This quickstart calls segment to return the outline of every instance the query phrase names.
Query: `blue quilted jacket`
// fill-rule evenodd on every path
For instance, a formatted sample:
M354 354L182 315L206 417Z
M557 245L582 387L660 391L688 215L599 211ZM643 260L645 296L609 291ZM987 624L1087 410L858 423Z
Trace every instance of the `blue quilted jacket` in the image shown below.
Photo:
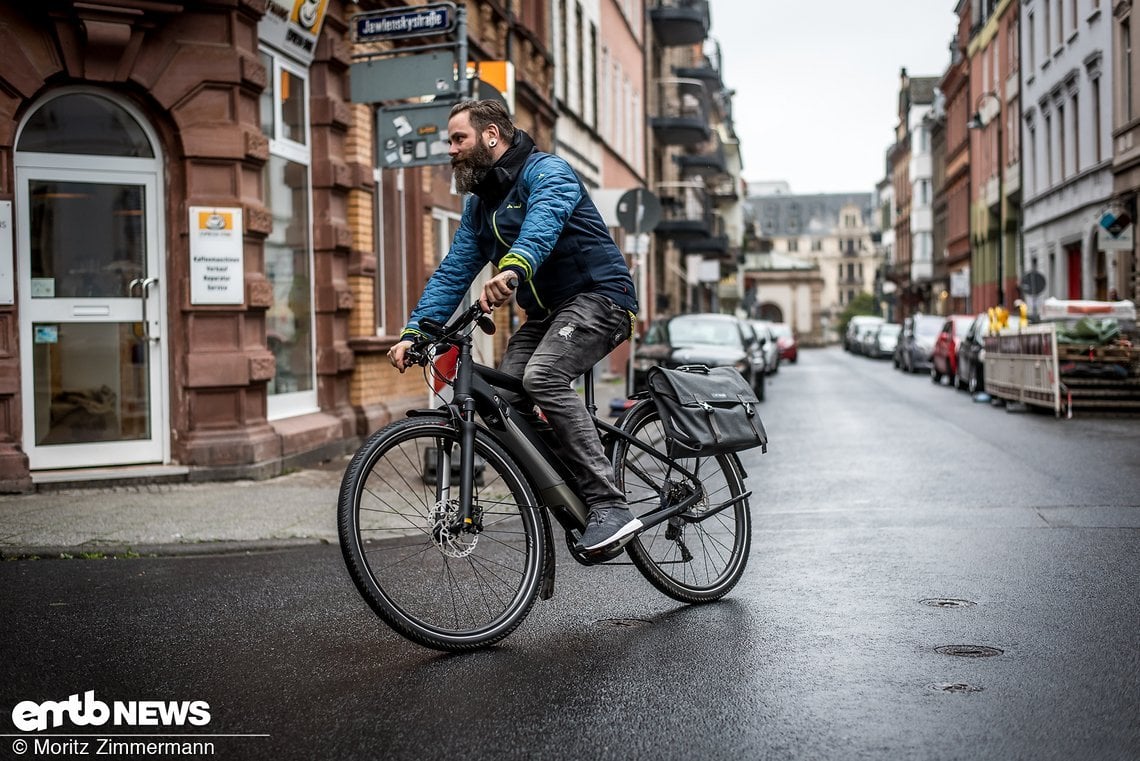
M545 318L570 298L587 291L605 295L634 316L638 309L629 268L577 175L564 159L537 150L528 134L518 129L512 144L468 199L450 251L430 278L402 336L414 335L422 317L446 322L455 311L476 275L489 262L518 274L520 284L515 298L530 318Z

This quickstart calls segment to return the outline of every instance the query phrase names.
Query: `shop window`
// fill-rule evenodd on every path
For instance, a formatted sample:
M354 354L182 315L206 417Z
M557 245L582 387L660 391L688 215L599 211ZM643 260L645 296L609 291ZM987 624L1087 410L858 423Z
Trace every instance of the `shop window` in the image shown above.
M265 274L273 290L273 303L266 315L266 341L276 360L276 373L269 383L268 415L273 419L317 410L316 398L312 262L310 153L308 132L306 71L265 49L260 58L266 67L270 84L261 95L261 126L269 142L270 157L264 168L263 181L264 202L272 217L272 228L265 242L264 253Z

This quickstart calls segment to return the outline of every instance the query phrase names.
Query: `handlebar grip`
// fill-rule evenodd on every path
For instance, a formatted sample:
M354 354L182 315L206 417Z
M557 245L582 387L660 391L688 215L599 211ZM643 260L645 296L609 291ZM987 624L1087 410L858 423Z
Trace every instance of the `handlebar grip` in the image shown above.
M512 277L506 280L506 284L509 289L513 291L518 288L519 282L517 277Z

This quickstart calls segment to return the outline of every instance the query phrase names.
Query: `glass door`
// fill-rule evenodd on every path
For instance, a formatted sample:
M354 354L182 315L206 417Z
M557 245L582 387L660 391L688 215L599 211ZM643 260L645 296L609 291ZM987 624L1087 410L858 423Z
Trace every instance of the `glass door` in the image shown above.
M165 461L166 429L160 346L165 324L159 253L159 190L154 172L117 171L106 166L82 170L47 166L17 167L17 204L19 219L21 345L25 450L33 470Z

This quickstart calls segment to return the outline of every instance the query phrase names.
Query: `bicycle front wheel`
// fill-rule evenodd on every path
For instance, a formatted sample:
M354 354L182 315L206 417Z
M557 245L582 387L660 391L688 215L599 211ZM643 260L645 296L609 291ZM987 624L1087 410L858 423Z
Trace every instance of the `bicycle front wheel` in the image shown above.
M436 418L411 418L390 424L367 440L349 464L341 485L338 508L338 527L343 556L358 590L376 613L397 632L422 646L455 652L489 645L509 635L527 615L539 589L545 538L533 493L523 473L498 444L479 431L475 439L476 470L473 489L473 531L455 530L458 509L460 433L449 421Z
M746 499L714 512L717 507L744 493L743 479L736 458L730 454L713 457L680 459L674 462L697 475L700 485L700 498L688 511L642 532L628 544L626 549L634 564L652 585L668 597L687 603L707 602L719 599L729 592L741 578L749 556L751 540L751 516ZM617 439L612 455L616 485L625 492L630 509L636 514L643 515L671 501L678 501L690 493L683 479L669 462L660 460L622 439ZM629 411L621 427L634 438L662 453L666 448L666 435L660 416L653 402L646 399Z

